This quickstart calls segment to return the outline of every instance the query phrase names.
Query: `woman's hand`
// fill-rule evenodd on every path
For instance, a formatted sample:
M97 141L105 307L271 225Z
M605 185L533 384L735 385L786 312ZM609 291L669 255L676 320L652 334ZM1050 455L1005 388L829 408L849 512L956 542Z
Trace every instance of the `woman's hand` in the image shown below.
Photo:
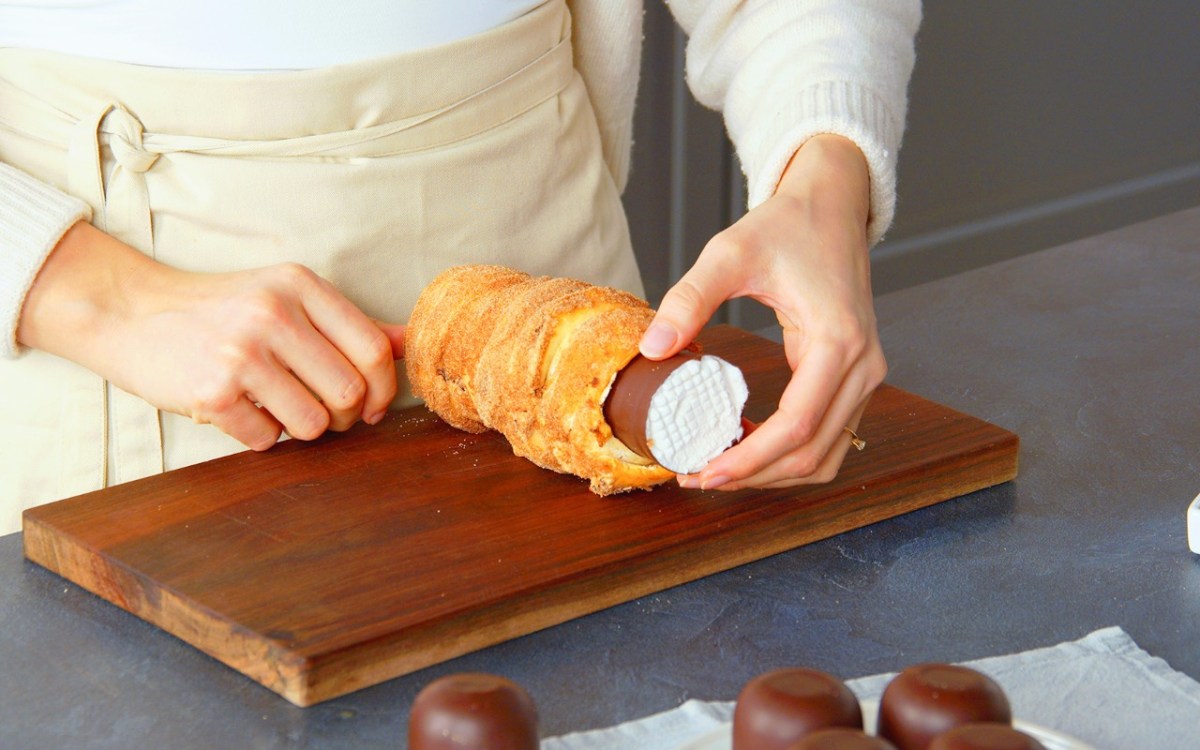
M695 264L665 296L641 344L641 353L656 360L674 354L694 338L720 304L731 298L749 296L773 308L782 327L786 356L793 373L774 414L695 475L679 476L681 486L708 488L781 487L832 480L840 467L851 440L846 428L856 429L869 397L886 375L886 364L878 336L872 300L866 230L869 208L869 177L865 159L853 143L836 135L812 137L793 157L774 195L708 243Z
M325 281L301 266L283 265L248 271L218 274L189 273L163 266L83 221L69 230L43 266L23 306L18 335L20 343L73 360L163 410L185 415L200 423L211 423L252 449L264 450L274 445L283 431L296 438L312 440L327 430L343 431L360 419L373 424L382 418L397 389L393 359L403 352L403 327L375 323Z

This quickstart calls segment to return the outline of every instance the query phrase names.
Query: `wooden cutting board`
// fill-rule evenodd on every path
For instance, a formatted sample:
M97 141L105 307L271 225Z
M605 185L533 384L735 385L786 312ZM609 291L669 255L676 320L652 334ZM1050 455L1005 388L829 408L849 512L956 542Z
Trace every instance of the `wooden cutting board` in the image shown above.
M501 436L456 432L421 407L395 413L376 428L361 427L308 444L289 441L264 454L245 453L31 509L24 516L25 555L32 560L193 645L299 705L311 705L450 658L722 570L1014 478L1019 439L1009 431L885 385L873 396L859 431L869 446L849 455L835 483L800 489L727 493L682 490L674 485L604 499L591 495L584 481L543 470L513 455ZM746 415L757 422L770 414L789 376L780 345L730 328L714 328L701 337L706 349L743 367L752 394Z

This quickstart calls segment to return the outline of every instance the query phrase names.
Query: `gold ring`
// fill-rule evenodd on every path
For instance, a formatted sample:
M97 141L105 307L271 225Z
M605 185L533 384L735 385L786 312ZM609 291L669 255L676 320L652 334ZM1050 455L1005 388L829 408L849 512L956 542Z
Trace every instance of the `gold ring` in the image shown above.
M847 426L843 429L851 437L851 443L856 450L861 451L866 447L866 441L860 438L853 429Z

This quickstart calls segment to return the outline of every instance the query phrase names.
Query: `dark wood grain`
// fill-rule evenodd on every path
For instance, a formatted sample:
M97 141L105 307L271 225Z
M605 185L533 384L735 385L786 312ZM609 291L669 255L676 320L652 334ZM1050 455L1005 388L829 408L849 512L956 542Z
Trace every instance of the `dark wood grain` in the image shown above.
M728 493L689 491L670 485L651 491L599 499L581 480L548 472L512 455L501 436L458 433L420 407L396 413L375 428L359 428L310 443L288 442L262 455L249 452L28 510L24 517L25 556L204 651L299 705L309 705L609 606L1013 478L1017 470L1018 437L1006 430L886 385L874 395L858 432L869 441L867 451L850 453L836 482L814 488ZM732 328L713 328L702 337L706 348L742 366L751 388L750 419L769 415L789 375L780 346Z

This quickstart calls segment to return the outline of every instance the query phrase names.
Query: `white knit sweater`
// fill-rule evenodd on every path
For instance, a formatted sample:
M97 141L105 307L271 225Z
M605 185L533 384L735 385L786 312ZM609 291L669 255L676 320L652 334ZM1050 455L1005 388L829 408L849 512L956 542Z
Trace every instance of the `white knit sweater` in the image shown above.
M871 178L870 243L877 242L892 220L895 202L895 166L906 114L908 81L914 62L914 39L921 15L920 0L666 0L680 25L689 35L686 78L698 101L722 112L746 175L751 207L770 197L792 153L810 137L820 133L838 133L855 141L868 160ZM573 12L576 64L587 86L598 117L606 161L622 189L628 177L633 112L639 74L643 0L567 0ZM0 163L0 356L14 357L19 351L15 336L22 302L46 258L70 225L91 215L85 203Z

